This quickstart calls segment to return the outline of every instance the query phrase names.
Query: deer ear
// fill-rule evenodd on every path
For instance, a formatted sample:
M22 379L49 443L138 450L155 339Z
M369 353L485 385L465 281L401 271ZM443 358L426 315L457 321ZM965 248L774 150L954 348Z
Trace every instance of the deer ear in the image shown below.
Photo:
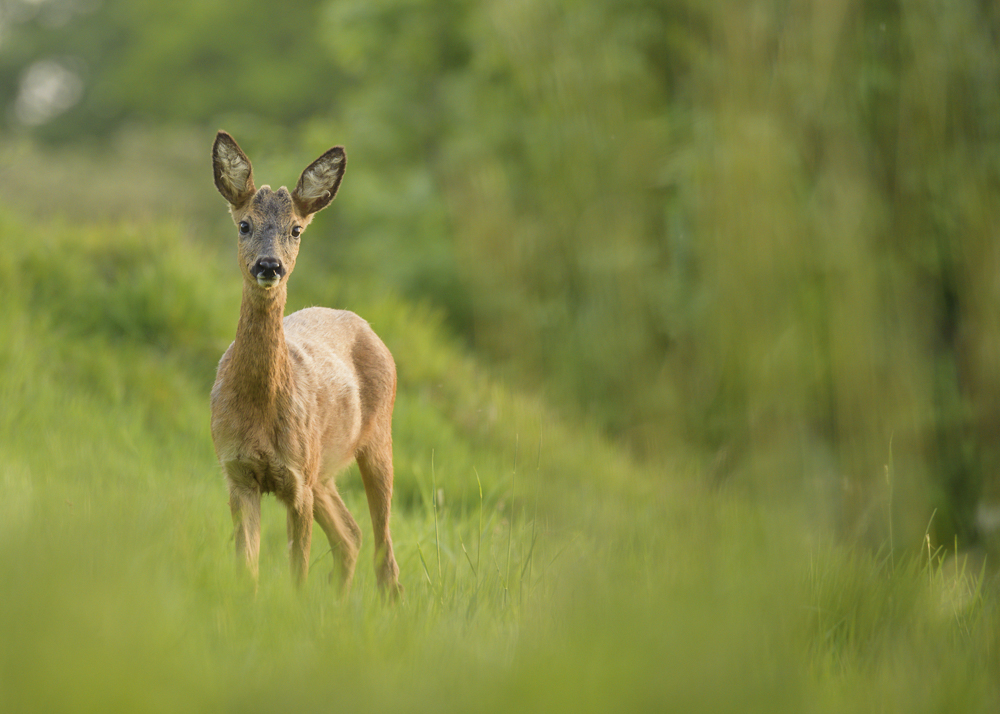
M327 206L334 198L339 188L346 166L346 155L343 147L339 146L330 149L306 168L301 175L292 196L294 203L300 215L307 216L317 212Z
M242 207L252 196L255 192L251 162L235 141L232 136L223 131L219 131L213 146L213 166L215 185L219 191L234 208Z

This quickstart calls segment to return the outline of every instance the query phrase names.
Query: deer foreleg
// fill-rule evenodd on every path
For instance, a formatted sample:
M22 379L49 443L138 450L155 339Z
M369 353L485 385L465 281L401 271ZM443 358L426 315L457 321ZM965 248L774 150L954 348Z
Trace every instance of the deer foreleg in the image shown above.
M258 565L260 534L260 504L261 496L259 490L254 487L248 487L231 483L229 500L234 527L234 537L236 554L238 558L244 562L255 584L258 577Z
M313 516L313 494L311 488L303 488L293 503L288 504L288 529L290 553L290 565L293 579L297 586L303 586L308 576Z

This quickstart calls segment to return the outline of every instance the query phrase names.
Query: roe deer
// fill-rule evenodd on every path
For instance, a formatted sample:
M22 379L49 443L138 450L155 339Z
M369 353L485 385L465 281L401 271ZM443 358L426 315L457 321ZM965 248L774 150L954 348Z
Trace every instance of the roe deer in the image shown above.
M315 213L327 206L337 193L347 163L343 146L331 148L303 171L294 190L255 188L251 162L230 135L220 130L213 145L214 178L238 228L238 258L243 277L242 303L235 339L221 359L211 397L211 428L214 445L227 479L237 555L244 559L256 586L258 575L261 495L273 492L286 506L292 577L299 586L307 579L313 517L325 532L340 570L342 593L350 587L362 533L337 491L332 478L355 458L359 466L373 523L377 581L383 593L395 598L400 591L389 526L393 479L391 421L396 389L396 370L391 354L365 321L352 312L314 307L283 317L289 276L294 268L301 235Z

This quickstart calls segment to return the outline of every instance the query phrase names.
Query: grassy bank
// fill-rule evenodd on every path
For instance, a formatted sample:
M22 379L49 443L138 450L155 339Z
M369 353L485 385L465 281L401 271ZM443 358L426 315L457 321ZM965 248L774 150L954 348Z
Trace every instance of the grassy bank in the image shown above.
M401 382L395 425L397 492L393 529L406 599L392 608L377 599L367 539L352 594L338 602L323 578L333 560L317 543L308 588L295 594L286 569L283 509L266 500L259 593L254 597L233 560L225 489L209 437L207 396L217 358L233 335L240 291L228 248L193 237L181 226L23 221L6 210L0 216L0 272L5 276L0 325L0 703L2 711L351 710L380 711L790 711L996 711L1000 705L1000 622L993 585L916 543L893 544L876 553L832 540L811 511L796 503L764 503L737 493L708 490L695 468L679 464L668 472L635 463L584 425L563 421L535 396L514 392L453 344L432 310L324 280L322 266L300 265L291 288L292 301L351 307L369 319L398 358ZM346 502L370 536L361 482L353 470L339 480Z

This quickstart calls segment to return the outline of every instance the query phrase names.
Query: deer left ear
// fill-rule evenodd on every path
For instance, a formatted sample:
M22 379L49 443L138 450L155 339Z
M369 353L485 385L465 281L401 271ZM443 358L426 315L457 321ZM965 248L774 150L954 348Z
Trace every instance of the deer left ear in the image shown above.
M311 215L326 207L334 198L339 188L346 166L346 155L343 147L338 146L330 149L306 168L302 173L292 195L297 210L301 216Z

